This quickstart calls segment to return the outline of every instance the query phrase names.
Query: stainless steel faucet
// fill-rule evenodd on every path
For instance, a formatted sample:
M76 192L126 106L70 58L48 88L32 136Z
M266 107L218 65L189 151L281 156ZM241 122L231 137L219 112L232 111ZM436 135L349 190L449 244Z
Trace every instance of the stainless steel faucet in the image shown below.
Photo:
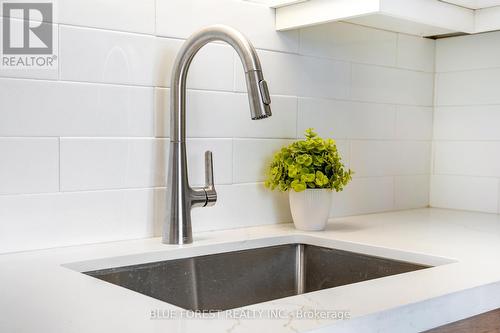
M271 102L267 84L263 77L260 61L254 48L248 39L239 32L229 27L220 25L214 25L202 29L190 36L181 48L176 58L172 72L170 109L171 117L169 164L167 183L167 211L166 218L163 228L163 243L170 244L183 244L192 243L191 208L213 206L217 199L217 194L214 186L212 153L209 151L205 152L205 187L191 187L189 184L186 151L186 117L185 113L186 97L186 81L189 68L192 61L197 52L206 44L213 41L224 41L233 47L239 56L244 67L250 107L251 118L254 120L266 118L271 116L270 102Z

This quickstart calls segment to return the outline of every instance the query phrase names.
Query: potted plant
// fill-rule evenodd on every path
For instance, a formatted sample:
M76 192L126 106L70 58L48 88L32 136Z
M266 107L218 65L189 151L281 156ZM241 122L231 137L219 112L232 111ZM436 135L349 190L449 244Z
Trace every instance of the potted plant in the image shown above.
M332 190L337 192L342 191L352 178L352 171L343 164L334 139L322 139L310 128L305 131L305 139L293 143L283 148L275 154L268 168L265 186L272 190L277 189L284 192L289 190L289 198L292 217L296 228L302 230L324 230L330 213Z

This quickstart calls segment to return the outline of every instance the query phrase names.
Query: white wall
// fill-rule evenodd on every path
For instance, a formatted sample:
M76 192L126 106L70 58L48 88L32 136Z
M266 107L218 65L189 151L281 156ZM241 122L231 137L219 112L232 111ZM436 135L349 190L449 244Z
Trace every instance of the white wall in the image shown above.
M0 72L0 252L145 237L159 234L164 207L165 162L168 139L168 87L171 66L176 53L185 38L199 27L216 23L228 24L244 32L258 49L272 96L273 117L262 121L250 121L241 66L230 46L215 44L205 47L196 58L189 76L188 125L190 174L193 184L202 182L203 150L214 150L215 172L219 200L215 208L192 210L195 231L275 223L290 221L287 195L264 191L262 184L264 166L274 150L302 135L304 128L315 127L321 135L336 138L346 161L357 174L344 193L335 196L332 214L336 216L427 206L429 189L434 67L434 41L340 23L284 33L274 32L274 12L261 4L236 0L64 0L59 2L59 70L47 72Z
M494 213L499 213L500 146L500 32L482 34L438 40L436 48L436 102L434 124L434 148L431 205L437 207L473 210Z

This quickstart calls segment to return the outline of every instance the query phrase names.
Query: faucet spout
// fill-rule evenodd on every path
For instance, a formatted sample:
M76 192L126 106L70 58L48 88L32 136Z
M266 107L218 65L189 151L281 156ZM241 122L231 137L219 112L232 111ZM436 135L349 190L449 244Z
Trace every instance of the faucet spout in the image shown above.
M186 84L188 71L193 58L201 48L209 42L222 41L232 46L241 60L245 73L251 117L254 120L266 118L271 116L271 101L267 84L263 76L260 61L254 48L248 39L239 32L229 27L221 25L215 25L201 29L188 38L181 48L174 63L171 82L170 112L171 116L169 167L167 182L167 211L166 218L163 228L163 243L170 244L183 244L192 243L191 208L198 206L204 207L214 205L217 199L217 194L214 187L212 153L206 151L205 158L205 173L206 183L204 187L190 187L188 177L186 151Z

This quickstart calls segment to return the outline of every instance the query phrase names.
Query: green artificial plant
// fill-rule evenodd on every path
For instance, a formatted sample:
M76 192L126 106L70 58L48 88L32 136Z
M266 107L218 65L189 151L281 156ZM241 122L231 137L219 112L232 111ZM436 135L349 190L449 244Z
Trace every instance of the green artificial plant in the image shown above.
M272 190L277 189L281 191L286 191L292 189L297 192L301 192L308 188L311 189L331 189L337 192L342 191L352 178L353 172L343 164L340 154L333 139L323 139L316 134L312 128L305 130L305 139L293 143L283 148L275 154L272 161L267 170L267 179L264 186Z

